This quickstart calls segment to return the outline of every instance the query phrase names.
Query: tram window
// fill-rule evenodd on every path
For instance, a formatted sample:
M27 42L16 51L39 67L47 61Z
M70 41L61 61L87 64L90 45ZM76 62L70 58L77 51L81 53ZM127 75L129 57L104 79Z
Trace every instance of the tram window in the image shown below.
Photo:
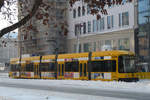
M13 64L11 66L11 71L15 71L17 69L15 67L17 66Z
M104 70L104 61L93 61L91 62L92 68L92 72L103 72Z
M64 76L64 64L62 64L62 76Z
M80 64L80 78L82 75L82 64Z
M19 71L20 69L20 65L19 64L15 65L16 67L16 71Z
M116 61L112 60L107 60L105 61L93 61L91 62L92 68L92 72L115 72L116 70Z
M86 64L84 64L84 74L86 77L87 67L86 69Z
M68 72L79 72L79 62L66 62L65 65L65 71Z
M54 68L55 68L55 64L53 63L49 63L48 71L55 71Z
M41 63L40 66L40 71L48 71L49 64L47 63Z
M29 63L31 64L26 64L25 71L33 71L34 68L33 63Z
M14 71L19 71L19 65L15 64L12 64L11 67L11 69L9 70Z
M120 56L118 62L118 69L120 73L123 73L124 71L123 58L124 57Z
M108 61L104 61L105 63L105 72L115 72L116 70L116 61L106 60Z

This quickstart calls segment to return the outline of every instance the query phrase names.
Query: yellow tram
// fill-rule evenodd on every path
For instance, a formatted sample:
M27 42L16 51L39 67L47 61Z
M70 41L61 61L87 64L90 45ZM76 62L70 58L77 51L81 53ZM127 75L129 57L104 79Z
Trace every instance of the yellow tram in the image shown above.
M47 79L62 79L83 80L93 80L112 81L114 80L119 81L117 80L126 81L138 81L139 74L136 74L135 60L135 56L133 52L128 51L124 51L115 50L111 51L92 52L82 53L62 54L58 54L58 56L52 55L39 56L29 57L22 57L21 59L17 58L14 58L10 60L11 67L10 68L9 76L12 78L22 78Z

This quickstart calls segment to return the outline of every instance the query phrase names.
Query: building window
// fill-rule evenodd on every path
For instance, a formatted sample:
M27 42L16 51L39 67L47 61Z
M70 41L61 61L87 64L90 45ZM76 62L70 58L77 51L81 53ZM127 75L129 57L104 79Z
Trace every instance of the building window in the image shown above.
M83 33L86 34L86 23L83 23Z
M91 10L88 4L87 6L87 14L90 14Z
M88 33L92 32L91 31L91 21L88 21Z
M77 52L77 44L74 44L74 52ZM79 52L81 52L81 44L79 44Z
M75 32L75 36L77 36L78 29L78 25L75 25L74 32Z
M128 50L129 51L130 50L129 39L127 38L123 39L120 39L118 42L118 44L119 50Z
M109 29L113 28L113 24L115 24L113 22L114 18L113 20L113 15L111 16L107 16L107 28Z
M98 31L100 31L104 30L104 26L105 26L104 22L104 18L100 18L102 19L99 19L97 25L98 23Z
M119 16L119 26L124 26L129 25L129 13L127 12L123 12L125 13L120 13Z
M105 45L107 45L111 46L111 40L105 40Z
M82 16L81 15L81 9L82 8L78 7L78 17Z
M113 50L117 50L118 45L116 44L118 43L117 40L112 40L112 46Z
M89 52L89 43L84 43L83 48L84 48L84 52Z
M97 20L93 20L93 32L97 32Z
M126 13L122 13L122 26L129 25L129 16L128 12L124 12Z
M81 35L81 25L80 24L76 24L74 29L75 35L76 37L78 33L79 34Z
M120 12L119 17L119 27L121 27L122 23L122 17Z
M73 18L76 18L76 9L74 9L73 12Z
M82 10L82 16L86 15L85 14L85 7L83 5Z

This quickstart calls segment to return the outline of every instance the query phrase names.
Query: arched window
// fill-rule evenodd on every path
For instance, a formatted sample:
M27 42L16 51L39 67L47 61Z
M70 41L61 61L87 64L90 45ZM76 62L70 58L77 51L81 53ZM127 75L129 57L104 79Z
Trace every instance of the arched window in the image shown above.
M81 7L78 7L78 17L82 16L81 15Z
M76 9L74 9L73 12L73 18L76 18Z
M82 16L86 15L85 14L85 7L83 5L82 10Z

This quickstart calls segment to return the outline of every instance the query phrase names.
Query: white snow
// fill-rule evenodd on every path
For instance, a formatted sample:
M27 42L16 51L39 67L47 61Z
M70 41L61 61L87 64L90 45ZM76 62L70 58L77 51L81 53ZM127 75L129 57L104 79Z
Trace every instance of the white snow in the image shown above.
M129 83L125 82L117 82L113 81L111 82L95 81L91 81L73 80L52 80L34 79L13 79L4 77L0 77L0 82L13 83L22 84L41 85L48 86L67 87L82 88L106 90L121 91L141 92L150 93L150 80L142 80L138 82L133 82ZM115 98L98 96L86 95L73 94L67 93L57 92L42 90L23 89L19 88L1 87L0 85L0 100L84 100L82 99L91 100L119 100L123 98ZM128 100L130 99L122 99L124 100Z
M85 99L88 100L111 100L109 99L114 100L130 100L128 99L124 99L118 98L108 97L96 96L86 95L72 94L62 93L56 92L44 91L38 90L40 91L35 90L19 89L12 88L0 87L0 100L81 100Z

